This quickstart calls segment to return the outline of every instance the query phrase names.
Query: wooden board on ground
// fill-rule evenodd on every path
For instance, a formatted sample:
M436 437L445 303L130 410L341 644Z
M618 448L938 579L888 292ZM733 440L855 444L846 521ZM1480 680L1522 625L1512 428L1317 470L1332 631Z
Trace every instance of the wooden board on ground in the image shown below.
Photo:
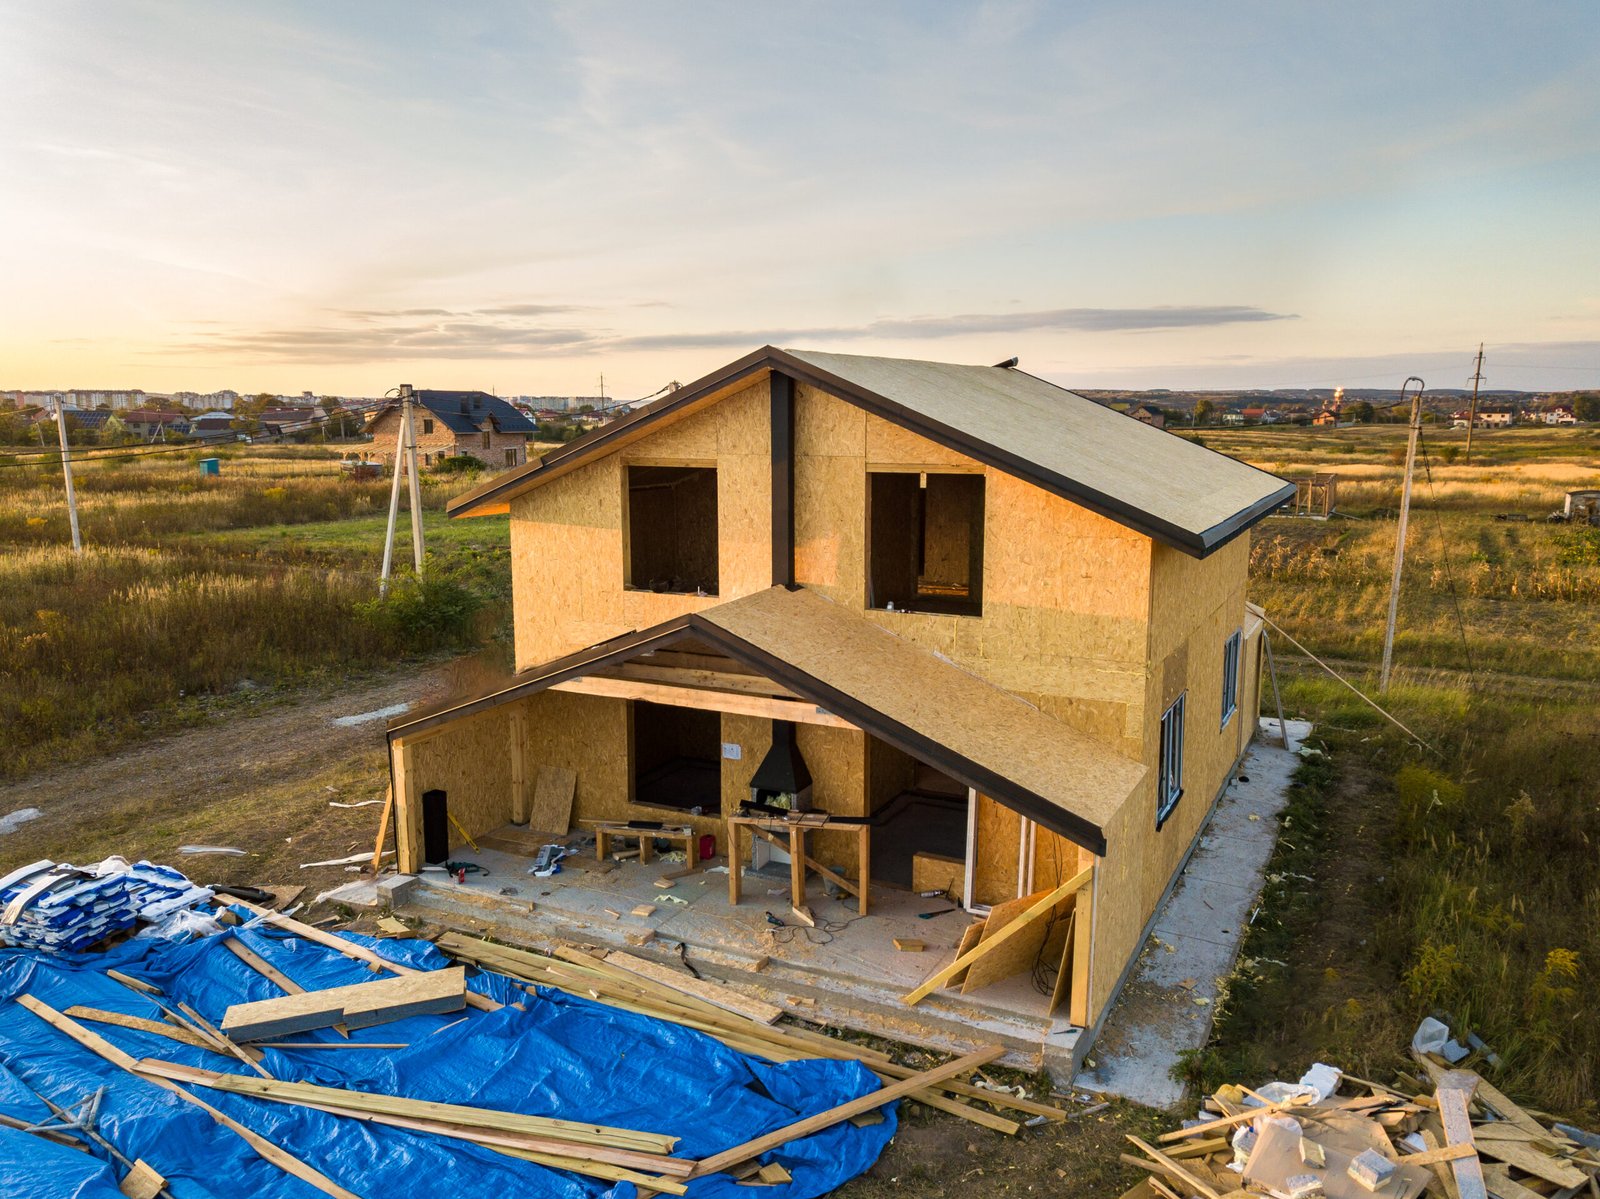
M135 1160L132 1167L119 1185L119 1192L128 1199L156 1199L165 1185L166 1179L141 1158Z
M978 944L983 932L986 922L981 919L970 924L964 929L962 938L957 947L955 956L958 960ZM946 983L947 987L952 989L959 988L964 982L968 972L964 970L955 975Z
M604 960L609 964L720 1008L767 1025L775 1024L783 1014L783 1009L717 984L630 954L614 951L605 956Z
M923 952L926 948L926 943L920 939L895 937L891 940L896 950L902 952Z
M539 767L530 820L531 827L563 834L569 829L577 774L568 768L547 765Z
M1043 947L1048 929L1048 919L1035 919L1022 932L1007 939L1003 946L974 962L968 971L961 989L964 994L1003 980L1030 967ZM1019 919L1032 907L1045 898L1048 892L1043 891L993 906L978 944L996 937L1006 926Z
M1441 1076L1437 1083L1436 1098L1445 1136L1445 1146L1474 1145L1468 1104L1478 1081L1477 1076L1463 1072L1449 1072ZM1480 1160L1475 1152L1472 1156L1452 1161L1450 1167L1460 1199L1487 1199L1488 1191ZM1580 1177L1579 1182L1587 1181L1586 1177Z
M442 970L422 972L319 991L308 991L279 998L229 1006L221 1029L235 1040L264 1039L341 1024L353 1029L417 1015L461 1010L466 1004L464 970L460 966Z

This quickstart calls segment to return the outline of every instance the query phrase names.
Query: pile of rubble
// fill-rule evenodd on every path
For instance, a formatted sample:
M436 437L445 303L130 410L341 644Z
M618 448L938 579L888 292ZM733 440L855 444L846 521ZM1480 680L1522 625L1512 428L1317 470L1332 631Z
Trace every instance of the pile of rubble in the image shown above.
M1129 1137L1142 1156L1124 1155L1124 1160L1151 1172L1122 1199L1231 1199L1263 1195L1284 1199L1413 1199L1426 1190L1450 1199L1598 1199L1600 1188L1600 1136L1538 1116L1514 1102L1474 1071L1454 1068L1434 1054L1414 1052L1420 1073L1400 1076L1398 1088L1354 1078L1319 1063L1297 1084L1272 1082L1257 1090L1228 1084L1209 1097L1198 1118L1149 1142Z

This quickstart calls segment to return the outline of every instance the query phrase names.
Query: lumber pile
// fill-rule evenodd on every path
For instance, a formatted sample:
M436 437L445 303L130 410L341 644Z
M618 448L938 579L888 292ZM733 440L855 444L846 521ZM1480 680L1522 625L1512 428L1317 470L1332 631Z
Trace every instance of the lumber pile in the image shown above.
M859 1061L888 1086L913 1079L917 1072L895 1062L889 1055L865 1046L851 1044L803 1027L767 1024L761 1011L746 1014L732 1008L753 1002L727 988L681 973L670 984L660 981L665 968L657 967L648 977L628 967L639 960L616 952L602 958L578 949L560 949L553 955L501 945L449 931L434 943L457 960L538 986L550 987L626 1010L696 1029L737 1050L774 1061L822 1058ZM1066 1114L1054 1106L983 1088L950 1076L922 1084L907 1095L918 1102L1006 1134L1015 1134L1022 1125L999 1112L1010 1111L1050 1121L1063 1121ZM722 990L723 1006L704 998L707 989Z
M1423 1076L1402 1075L1394 1087L1349 1077L1320 1064L1298 1084L1268 1083L1260 1091L1229 1084L1208 1097L1197 1119L1150 1142L1129 1136L1134 1151L1122 1159L1150 1171L1123 1199L1171 1199L1175 1196L1230 1199L1250 1194L1292 1199L1414 1199L1425 1192L1447 1199L1569 1199L1600 1194L1600 1139L1577 1140L1535 1118L1471 1070L1451 1069L1424 1055L1417 1055Z

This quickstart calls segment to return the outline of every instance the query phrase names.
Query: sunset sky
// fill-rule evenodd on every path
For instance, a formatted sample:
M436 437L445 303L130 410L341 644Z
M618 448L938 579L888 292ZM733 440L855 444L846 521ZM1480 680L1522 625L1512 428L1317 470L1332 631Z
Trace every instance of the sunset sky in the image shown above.
M1410 373L1439 388L1464 385L1478 342L1488 342L1488 385L1529 389L1600 387L1600 6L1589 0L1535 4L1025 3L167 3L0 0L0 387L104 387L377 394L396 384L550 394L642 395L698 376L762 344L988 363L1019 354L1024 368L1070 386L1395 386Z

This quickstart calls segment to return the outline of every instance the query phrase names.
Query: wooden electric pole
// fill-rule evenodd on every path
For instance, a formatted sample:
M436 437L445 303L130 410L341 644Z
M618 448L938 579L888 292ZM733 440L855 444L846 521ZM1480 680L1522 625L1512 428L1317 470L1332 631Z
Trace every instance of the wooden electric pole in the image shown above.
M1473 386L1473 392L1469 410L1469 418L1463 465L1469 465L1471 456L1472 440L1478 402L1479 388L1482 378L1483 352L1483 343L1480 343L1480 348L1477 355L1475 372L1472 378Z
M399 387L401 403L401 412L392 469L392 482L380 583L380 597L386 595L390 577L397 524L402 471L408 471L410 476L408 494L412 532L415 571L420 578L423 569L424 549L420 496L420 484L417 473L417 453L412 412L413 400L411 384Z
M1400 591L1415 459L1421 427L1421 399L1425 385L1422 379L1414 376L1407 378L1402 386L1401 395L1402 403L1407 388L1414 382L1419 388L1413 398L1398 525L1396 546L1379 685L1380 693L1386 692L1389 684L1399 596Z
M79 554L83 552L72 471L64 402L58 400L56 406L57 423L61 452L66 496L68 508L73 550Z

